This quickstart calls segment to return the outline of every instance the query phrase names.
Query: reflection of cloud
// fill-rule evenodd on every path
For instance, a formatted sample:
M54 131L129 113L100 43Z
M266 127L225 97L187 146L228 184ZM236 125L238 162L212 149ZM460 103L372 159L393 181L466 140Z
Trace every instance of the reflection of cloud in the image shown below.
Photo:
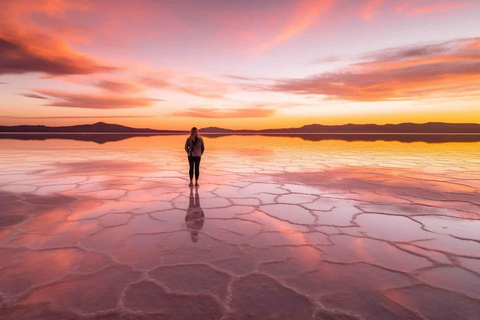
M111 94L107 95L95 95L71 93L49 90L38 90L39 93L48 96L54 100L46 106L48 106L78 108L103 109L110 109L133 108L151 106L153 101L162 101L154 99L142 97L130 97L122 95L115 95Z
M236 148L232 150L231 148L227 148L223 151L227 152L231 152L236 154L242 157L249 157L268 156L273 156L275 155L275 151L271 149L263 148Z
M190 108L190 109L173 113L172 115L177 116L185 117L206 118L259 118L272 116L275 113L275 109L257 108L233 109L214 109Z
M318 22L319 16L329 10L334 4L335 0L302 0L297 2L288 22L282 30L270 40L266 42L254 51L261 52L267 51L273 46L289 40L301 34Z
M480 50L477 45L480 40L479 38L458 40L437 44L391 49L373 53L366 56L367 61L351 65L341 71L320 74L301 79L293 79L279 80L272 90L300 94L317 94L331 96L342 99L359 101L404 100L439 93L472 92L480 90Z
M376 9L385 1L383 0L369 0L364 6L363 10L362 11L362 16L365 21L370 22L372 21L373 16L377 14L377 13Z
M63 176L64 174L79 173L94 175L104 175L106 172L111 173L127 173L150 172L155 172L156 168L148 163L131 161L117 160L93 160L91 161L77 161L56 163L56 168L49 172L51 177L59 176ZM111 179L117 179L120 181L124 177L116 177ZM130 181L130 177L125 177L125 181Z
M364 167L344 167L330 168L322 171L310 172L281 173L273 176L280 182L284 181L288 183L306 185L319 189L328 193L346 193L349 199L364 201L373 204L387 204L391 207L411 202L420 207L425 206L429 208L434 207L452 209L452 213L461 217L472 218L471 211L477 211L480 206L475 188L464 185L451 181L432 180L432 175L412 168L381 168L372 166Z

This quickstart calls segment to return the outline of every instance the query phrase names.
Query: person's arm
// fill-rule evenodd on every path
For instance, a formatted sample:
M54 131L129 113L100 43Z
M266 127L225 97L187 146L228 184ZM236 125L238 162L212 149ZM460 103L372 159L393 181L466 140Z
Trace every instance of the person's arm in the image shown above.
M203 139L202 137L201 144L201 154L203 155L205 148Z
M185 145L185 150L188 154L189 150L189 139L187 138Z

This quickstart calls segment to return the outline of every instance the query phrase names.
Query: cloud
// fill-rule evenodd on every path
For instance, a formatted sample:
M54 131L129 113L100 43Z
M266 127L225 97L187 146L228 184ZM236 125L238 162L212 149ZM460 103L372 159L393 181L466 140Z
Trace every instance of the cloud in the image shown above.
M444 11L451 11L466 8L479 7L480 5L477 1L442 1L420 0L413 1L408 1L401 3L396 7L396 11L401 12L407 15L418 15Z
M234 75L223 75L224 77L235 80L246 81L255 81L259 79L257 78L247 77Z
M378 14L377 9L377 8L383 4L384 0L370 0L365 3L365 4L361 12L361 14L363 18L366 22L371 22L373 17L373 16Z
M311 62L313 64L317 64L330 63L339 62L343 60L339 57L331 56L328 57L324 57L324 58L317 59Z
M120 93L136 93L142 91L138 86L132 83L115 81L105 80L101 80L97 82L96 81L95 85L103 89L111 92Z
M45 73L49 75L61 75L88 74L112 71L116 69L99 63L95 59L77 52L67 43L68 39L77 39L78 35L70 33L70 36L60 31L71 29L71 25L65 17L66 13L72 11L82 11L91 10L90 1L45 0L41 1L25 0L3 0L0 12L0 74L21 74L33 72ZM48 21L58 21L53 28L46 23L39 23L43 20ZM61 39L58 35L62 35Z
M115 118L150 118L154 116L65 116L35 117L28 117L8 116L0 116L0 118L19 119L94 119Z
M175 90L196 96L208 98L222 98L229 91L229 86L225 83L214 80L206 77L193 75L183 71L165 70L156 73L152 75L146 76L140 79L140 83L146 86L163 89Z
M364 56L364 62L353 64L339 71L319 74L300 79L288 79L280 80L270 88L271 90L299 94L310 94L325 95L333 98L345 100L365 101L406 100L433 95L446 95L454 93L480 92L480 49L477 45L479 38L457 40L443 43L392 49L375 52Z
M471 61L475 62L480 60L480 50L475 46L480 42L480 38L471 38L467 39L463 39L431 44L411 46L406 47L381 50L367 54L360 58L367 61L358 63L353 66L366 70L379 69L393 69L410 66L441 62L466 61Z
M53 101L50 103L46 104L46 106L75 108L100 109L113 109L134 108L151 106L154 101L162 101L162 100L140 97L130 97L122 95L96 95L72 93L48 90L38 90L37 92L48 97Z
M39 72L54 75L90 74L100 72L106 72L114 70L114 68L100 65L91 59L75 53L67 48L61 49L62 45L52 38L47 37L36 39L28 44L22 43L23 39L8 40L0 37L0 74L20 74L32 72Z
M220 119L227 118L258 118L269 117L275 114L275 109L259 108L231 109L207 108L190 108L190 109L173 113L172 115L177 116L183 117L206 118Z
M254 52L263 52L269 50L271 47L290 40L293 38L298 36L316 24L320 16L330 10L336 0L302 0L297 2L288 22L279 33L274 36L274 37L255 49Z
M40 99L47 99L49 98L36 94L21 94L21 95L29 98Z

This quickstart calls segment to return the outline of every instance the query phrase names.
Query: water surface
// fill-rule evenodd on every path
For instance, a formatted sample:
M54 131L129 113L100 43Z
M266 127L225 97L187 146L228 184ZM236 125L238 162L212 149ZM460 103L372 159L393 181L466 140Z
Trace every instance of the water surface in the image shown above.
M439 143L386 141L306 140L298 137L232 136L205 137L206 151L201 164L200 189L188 188L188 164L183 146L186 136L153 136L101 142L49 139L45 141L0 139L0 300L2 319L56 318L69 319L477 319L480 311L480 142Z

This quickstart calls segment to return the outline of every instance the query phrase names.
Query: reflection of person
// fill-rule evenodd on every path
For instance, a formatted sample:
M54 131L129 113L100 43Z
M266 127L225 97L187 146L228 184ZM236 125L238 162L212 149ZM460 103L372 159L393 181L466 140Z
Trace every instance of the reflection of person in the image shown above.
M199 174L199 169L201 157L205 149L204 143L202 137L198 136L198 131L196 127L192 127L190 135L187 139L185 145L185 149L188 155L189 167L190 186L194 186L192 182L193 176L194 166L195 168L195 186L199 186L198 182Z
M195 198L191 187L190 191L189 208L188 206L186 217L185 216L186 225L189 229L191 234L191 239L194 243L198 241L199 232L202 228L204 224L204 213L200 205L200 200L197 187L195 190Z

